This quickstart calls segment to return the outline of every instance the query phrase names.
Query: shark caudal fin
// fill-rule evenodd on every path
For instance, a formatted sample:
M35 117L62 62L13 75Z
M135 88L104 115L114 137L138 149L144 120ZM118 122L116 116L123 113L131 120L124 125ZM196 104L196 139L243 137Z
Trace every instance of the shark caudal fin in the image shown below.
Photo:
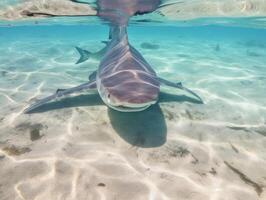
M77 64L81 64L80 63L84 62L89 59L92 53L86 50L84 50L78 47L76 47L77 51L79 52L80 56L79 60L75 63Z

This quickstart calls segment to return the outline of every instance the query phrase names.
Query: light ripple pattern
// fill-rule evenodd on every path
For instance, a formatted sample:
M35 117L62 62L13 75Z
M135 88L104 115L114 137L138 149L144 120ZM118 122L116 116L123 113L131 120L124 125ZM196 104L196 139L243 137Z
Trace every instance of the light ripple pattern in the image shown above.
M209 26L184 28L170 27L142 27L138 26L129 28L129 39L134 47L138 49L160 76L173 81L182 81L184 85L192 89L203 98L205 104L196 104L191 97L181 91L162 87L159 104L141 113L120 113L107 108L96 93L83 93L50 103L36 114L23 114L24 109L31 103L54 92L58 88L68 88L86 81L90 73L96 69L100 61L92 59L79 65L74 65L79 56L74 47L79 46L90 51L95 52L105 46L101 41L107 38L108 28L103 26L30 26L20 27L0 28L0 196L0 200L62 200L148 200L232 200L236 199L247 200L266 200L266 49L265 30Z

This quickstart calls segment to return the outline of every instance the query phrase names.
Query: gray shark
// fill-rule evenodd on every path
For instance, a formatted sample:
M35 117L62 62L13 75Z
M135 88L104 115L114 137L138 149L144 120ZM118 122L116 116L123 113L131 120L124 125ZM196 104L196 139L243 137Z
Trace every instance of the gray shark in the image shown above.
M75 87L67 89L59 89L52 95L38 101L25 110L25 113L29 113L38 107L53 100L64 97L71 94L83 91L96 90L105 104L111 108L123 112L131 112L142 111L158 101L159 94L161 85L177 88L188 92L202 102L202 99L196 94L194 92L183 86L181 82L175 83L157 76L156 72L152 68L139 52L128 42L127 25L128 18L138 12L149 12L155 9L156 7L147 3L148 1L152 2L156 2L159 0L111 0L98 0L98 6L104 8L99 11L99 16L103 19L107 19L110 23L110 40L104 50L104 54L100 62L98 69L89 76L89 81L85 83ZM87 54L81 51L81 57L80 62L85 60ZM130 4L125 4L127 1L135 3L133 7L127 7L132 5ZM117 9L122 9L120 10L123 14L121 18L121 12L117 16ZM110 12L111 8L116 8L115 12ZM138 4L138 2L143 2L147 4Z

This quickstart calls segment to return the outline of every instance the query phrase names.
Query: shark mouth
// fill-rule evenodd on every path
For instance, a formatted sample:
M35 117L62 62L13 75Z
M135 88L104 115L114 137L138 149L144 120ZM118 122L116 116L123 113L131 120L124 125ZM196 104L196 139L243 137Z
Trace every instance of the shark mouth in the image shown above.
M144 104L135 104L119 105L112 105L109 103L107 103L108 106L113 109L121 112L137 112L142 111L146 109L152 105L156 103L156 101L152 102L151 102Z
M107 106L115 110L122 112L135 112L142 111L146 109L157 102L158 100L158 88L154 87L148 87L149 91L147 90L146 90L146 94L144 91L138 91L135 87L131 88L127 85L123 85L123 87L120 85L119 91L115 90L110 90L102 85L100 79L98 79L97 86L98 92L101 98ZM147 86L142 86L146 89L147 89ZM129 90L133 89L133 91Z
M107 93L107 95L105 94L102 99L103 99L106 104L107 105L111 108L118 111L123 112L135 112L142 111L146 109L157 102L157 99L151 99L148 101L137 102L127 101L122 101Z

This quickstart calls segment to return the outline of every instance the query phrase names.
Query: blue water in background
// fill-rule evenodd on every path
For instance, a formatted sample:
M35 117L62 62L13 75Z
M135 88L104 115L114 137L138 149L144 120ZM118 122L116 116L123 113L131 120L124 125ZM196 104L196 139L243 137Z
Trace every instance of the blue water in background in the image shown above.
M183 37L200 38L212 40L220 40L224 39L233 40L257 40L258 42L265 43L266 39L265 35L266 31L265 29L248 28L219 26L211 25L205 26L187 27L161 26L150 26L130 25L129 28L129 37L139 39L146 38L150 39L157 38L161 38L165 40L171 40L176 39L181 36ZM109 27L106 25L90 25L86 26L82 25L65 26L61 25L53 25L49 26L26 26L4 27L0 27L1 41L7 41L7 39L20 39L20 37L40 37L44 39L47 37L63 38L71 38L78 41L85 38L97 40L106 39L108 35Z

